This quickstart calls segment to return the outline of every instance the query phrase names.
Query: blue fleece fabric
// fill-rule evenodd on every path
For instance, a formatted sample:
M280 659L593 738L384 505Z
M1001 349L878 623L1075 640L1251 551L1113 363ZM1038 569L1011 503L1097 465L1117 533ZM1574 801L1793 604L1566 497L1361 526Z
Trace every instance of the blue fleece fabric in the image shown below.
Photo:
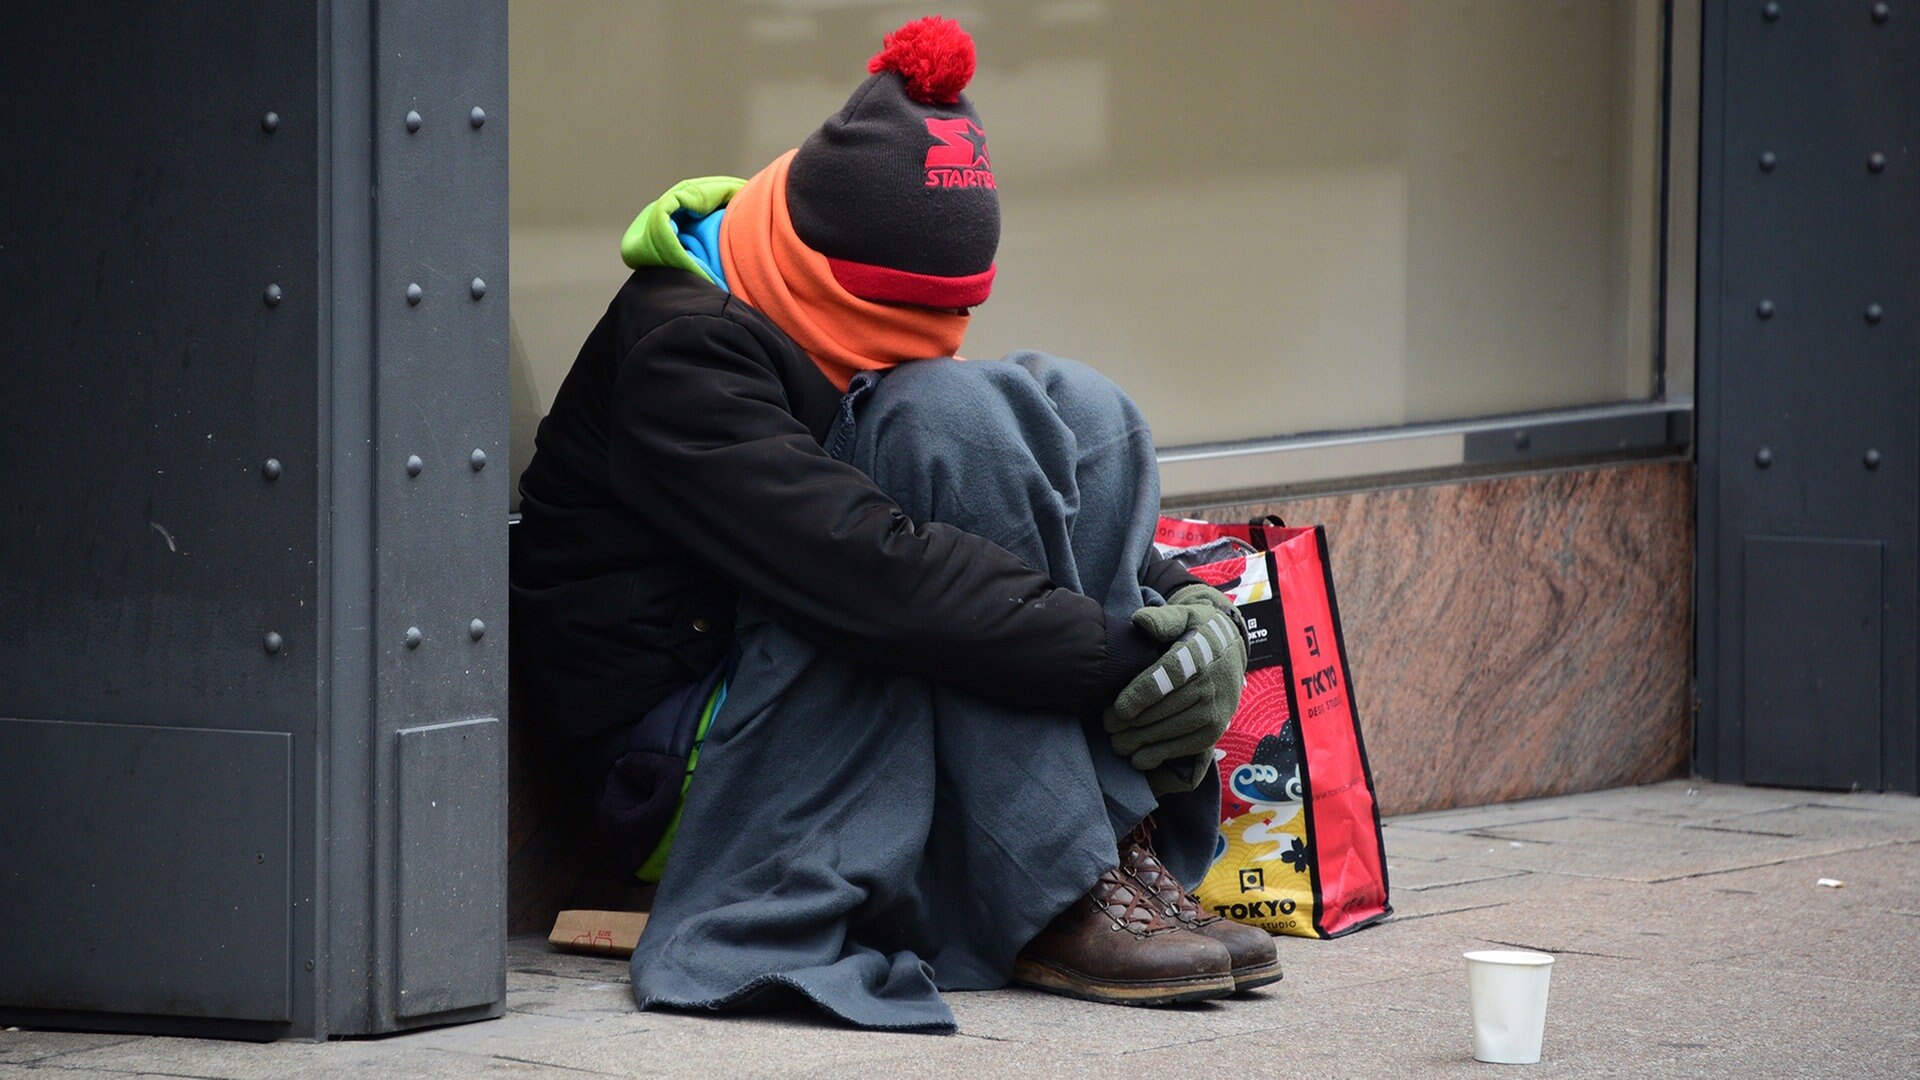
M938 992L1004 986L1018 949L1119 861L1116 839L1153 811L1155 847L1173 873L1189 885L1204 876L1218 835L1219 788L1214 770L1195 791L1156 800L1145 778L1115 751L1097 716L1039 714L990 702L916 675L882 668L818 648L747 596L738 610L738 666L708 732L650 918L629 965L638 1007L752 1012L801 996L856 1027L952 1033L956 1019ZM1159 488L1152 437L1138 408L1109 381L1087 366L1031 352L1004 361L921 360L855 376L827 445L828 454L866 473L915 522L942 522L999 543L1062 586L1081 591L1121 618L1158 599L1140 581L1158 518ZM985 455L992 468L958 468Z
M708 214L698 216L686 210L676 211L671 216L681 243L688 253L708 271L717 285L730 292L726 279L720 252L720 229L725 207Z

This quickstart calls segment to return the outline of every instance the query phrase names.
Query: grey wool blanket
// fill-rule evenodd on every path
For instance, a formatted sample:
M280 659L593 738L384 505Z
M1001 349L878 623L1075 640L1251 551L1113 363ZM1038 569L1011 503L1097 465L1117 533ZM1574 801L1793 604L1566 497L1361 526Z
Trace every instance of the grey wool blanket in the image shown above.
M737 667L705 743L649 924L632 957L632 988L639 1007L754 1011L806 1000L845 1022L871 1029L950 1033L956 1024L939 992L1004 986L1016 951L1117 861L1116 839L1151 812L1157 821L1156 844L1170 869L1192 885L1213 855L1219 792L1214 773L1194 792L1156 801L1143 777L1111 750L1097 717L1025 712L996 705L923 678L880 671L819 649L767 619L748 599L739 614ZM1065 586L1094 597L1119 616L1161 599L1141 584L1158 512L1158 481L1151 435L1138 409L1108 380L1082 364L1030 352L995 361L926 360L855 378L827 450L871 476L915 522L941 521L994 540Z

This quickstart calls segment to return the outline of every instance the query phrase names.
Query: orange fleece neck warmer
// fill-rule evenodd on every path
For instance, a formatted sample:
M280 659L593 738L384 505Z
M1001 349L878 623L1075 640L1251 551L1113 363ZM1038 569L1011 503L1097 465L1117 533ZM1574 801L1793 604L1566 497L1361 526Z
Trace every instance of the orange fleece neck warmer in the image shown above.
M786 201L787 172L795 151L788 151L748 181L731 199L721 223L720 248L728 288L794 339L838 389L845 391L857 371L885 369L910 360L955 355L971 317L935 309L881 304L860 299L844 289L831 272L827 257L805 246L793 229Z

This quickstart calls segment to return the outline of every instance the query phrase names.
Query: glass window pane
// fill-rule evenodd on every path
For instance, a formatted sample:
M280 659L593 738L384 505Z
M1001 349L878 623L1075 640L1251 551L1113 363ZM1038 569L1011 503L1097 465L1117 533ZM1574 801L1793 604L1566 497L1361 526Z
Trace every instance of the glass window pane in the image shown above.
M971 92L986 125L1006 219L994 297L978 310L965 352L984 357L1027 346L1089 360L1141 400L1164 446L1648 398L1652 392L1659 251L1661 8L1659 0L1343 0L1321 2L1169 4L1107 0L1034 0L945 8L976 36L982 63ZM676 179L719 172L747 175L804 138L856 86L881 35L921 9L841 0L714 3L695 0L520 2L512 6L512 267L515 325L537 403L549 401L579 344L625 275L616 244L630 217Z

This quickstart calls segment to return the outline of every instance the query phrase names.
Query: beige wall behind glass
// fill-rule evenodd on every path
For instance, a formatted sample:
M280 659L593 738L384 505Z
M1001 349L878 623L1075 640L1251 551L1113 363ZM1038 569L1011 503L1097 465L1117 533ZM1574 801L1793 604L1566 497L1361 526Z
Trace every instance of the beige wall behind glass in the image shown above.
M1660 8L1658 0L1310 0L1281 3L1154 3L1117 0L1011 0L944 7L976 36L982 64L973 86L1002 193L1005 225L994 297L978 311L964 351L983 358L1026 346L1086 359L1140 399L1164 446L1638 399L1651 395L1658 247ZM616 244L631 216L676 179L713 173L748 175L802 139L847 98L882 34L922 8L854 0L516 0L511 9L512 283L522 429L549 402L580 343L625 275Z

